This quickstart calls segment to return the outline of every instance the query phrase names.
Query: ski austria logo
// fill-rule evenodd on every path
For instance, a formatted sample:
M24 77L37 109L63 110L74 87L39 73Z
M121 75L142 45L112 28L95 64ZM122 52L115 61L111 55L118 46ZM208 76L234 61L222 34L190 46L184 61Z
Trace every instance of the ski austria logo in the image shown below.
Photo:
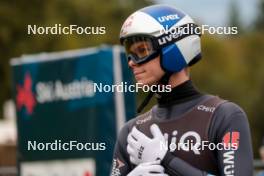
M21 107L25 107L26 111L26 112L28 115L32 115L33 112L36 105L36 102L35 95L32 90L32 80L31 75L27 72L24 77L24 81L23 81L22 85L16 85L16 92L17 90L16 101L17 108L19 111L23 108Z
M85 77L81 77L80 79L75 79L70 82L66 83L59 79L47 81L44 82L39 80L35 82L34 87L33 84L32 78L29 72L26 72L22 85L18 84L16 86L17 95L16 96L16 102L17 110L20 111L25 106L27 116L28 115L32 115L34 111L35 106L38 104L51 103L55 102L62 101L78 100L84 98L91 98L96 94L93 90L93 82Z

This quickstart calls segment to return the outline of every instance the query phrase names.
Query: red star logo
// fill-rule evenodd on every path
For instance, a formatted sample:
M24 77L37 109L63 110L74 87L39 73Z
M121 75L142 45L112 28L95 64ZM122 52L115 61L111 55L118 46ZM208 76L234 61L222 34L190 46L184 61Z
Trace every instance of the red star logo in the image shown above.
M85 171L87 172L84 172L84 176L92 176L92 175L89 171Z
M21 85L17 85L16 90L17 88L16 104L19 111L24 105L25 107L27 112L30 116L33 112L34 108L36 104L36 101L33 93L31 89L32 87L32 81L31 77L29 73L26 73L24 80L24 85L20 86Z

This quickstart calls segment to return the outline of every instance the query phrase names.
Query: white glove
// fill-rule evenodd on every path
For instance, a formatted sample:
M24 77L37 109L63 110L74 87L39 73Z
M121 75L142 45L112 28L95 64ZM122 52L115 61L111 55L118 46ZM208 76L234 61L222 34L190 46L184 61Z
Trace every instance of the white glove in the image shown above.
M134 164L138 165L138 164L147 162L151 162L159 160L159 162L163 159L168 149L166 144L167 142L165 138L156 124L152 124L150 128L151 133L153 136L153 138L150 138L138 130L134 126L127 138L128 145L127 146L127 151L130 156L130 161Z
M168 175L164 173L164 169L160 164L159 166L158 162L147 162L149 163L144 163L140 164L127 175L128 176L168 176Z

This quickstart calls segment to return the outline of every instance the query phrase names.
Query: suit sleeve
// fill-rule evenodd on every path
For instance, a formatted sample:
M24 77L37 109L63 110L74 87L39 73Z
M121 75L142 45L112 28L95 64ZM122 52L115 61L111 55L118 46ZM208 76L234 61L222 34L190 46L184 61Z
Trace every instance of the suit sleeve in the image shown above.
M165 169L165 172L171 176L207 176L207 175L210 176L207 173L199 169L194 167L188 163L181 159L177 157L176 157L169 152L168 151L164 158L161 164L162 164Z
M218 159L218 163L220 170L220 175L241 176L249 176L253 175L253 155L251 138L249 126L248 122L247 117L243 110L236 105L231 103L229 103L230 108L224 108L228 111L231 107L233 109L228 116L224 116L223 122L219 126L216 138L218 143L222 143L228 148L224 150L218 150L217 155ZM230 149L229 145L230 146L235 146L234 148Z

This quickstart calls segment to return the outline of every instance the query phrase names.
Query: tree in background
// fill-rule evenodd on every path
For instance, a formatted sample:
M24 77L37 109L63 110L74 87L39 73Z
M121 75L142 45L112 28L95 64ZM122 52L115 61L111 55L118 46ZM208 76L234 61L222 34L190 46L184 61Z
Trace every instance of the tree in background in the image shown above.
M264 0L260 0L259 5L259 12L258 17L256 23L256 29L258 29L263 30L264 28Z
M230 1L230 8L229 17L230 15L229 20L229 26L230 26L234 27L233 26L238 28L239 32L240 35L242 30L243 32L243 28L241 24L240 17L239 8L236 1L232 0L234 1Z

